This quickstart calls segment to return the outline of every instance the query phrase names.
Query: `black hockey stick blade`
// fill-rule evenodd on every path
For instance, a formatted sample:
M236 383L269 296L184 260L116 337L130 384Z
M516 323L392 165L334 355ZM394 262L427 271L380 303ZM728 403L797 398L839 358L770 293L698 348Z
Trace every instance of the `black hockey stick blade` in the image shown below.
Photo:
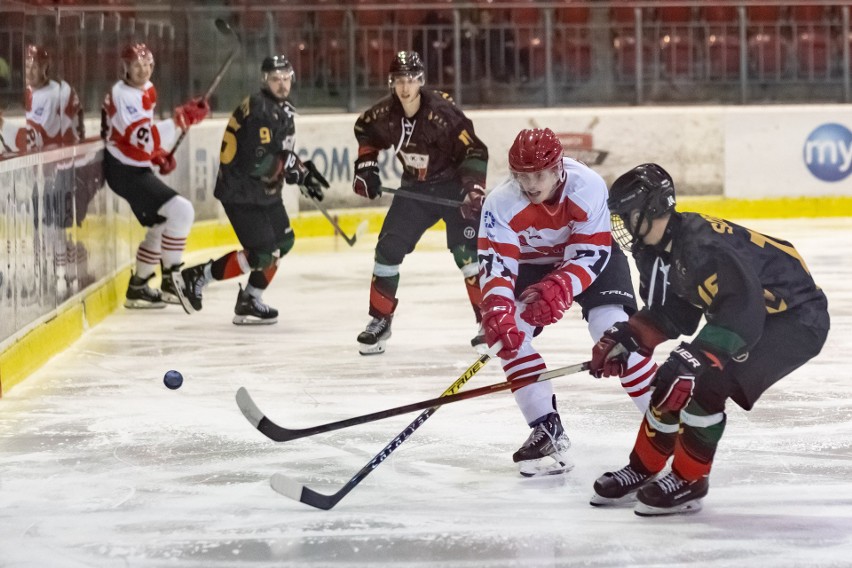
M270 480L270 484L275 491L288 497L319 509L328 510L332 508L350 492L418 429L440 407L432 407L422 413L390 442L363 467L339 490L335 494L328 495L320 493L298 482L279 473L274 474ZM491 358L491 354L484 354L472 365L449 387L442 393L441 397L449 396L459 391L487 362Z
M290 429L282 427L272 421L257 407L244 387L239 388L236 395L237 404L248 420L262 433L274 441L283 442L341 429L404 414L478 397L513 388L518 389L537 382L541 382L587 370L589 366L588 362L547 371L538 376L497 383L468 391L431 399L343 420L302 429Z
M382 192L423 202L448 206L451 207L460 207L464 202L415 192L402 189L398 189L386 187L381 187Z

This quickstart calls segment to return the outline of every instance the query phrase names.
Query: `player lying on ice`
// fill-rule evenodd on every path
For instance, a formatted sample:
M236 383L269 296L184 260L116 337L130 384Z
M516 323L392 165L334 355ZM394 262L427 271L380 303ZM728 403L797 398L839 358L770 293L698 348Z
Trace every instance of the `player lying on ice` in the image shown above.
M593 341L599 340L606 329L626 320L636 307L627 258L612 239L605 181L596 173L578 161L563 156L562 143L550 129L521 130L509 151L510 178L490 192L484 203L478 241L478 256L483 299L481 304L485 338L490 347L501 341L503 347L499 354L508 381L538 375L546 369L545 361L532 345L532 338L545 326L558 322L575 301L580 305ZM557 410L551 381L532 384L514 391L515 400L533 432L513 456L523 476L564 473L573 467L567 452L570 445ZM649 400L649 384L656 367L647 354L631 354L621 375L621 385L642 413Z
M708 476L726 423L725 404L728 398L749 411L763 391L821 352L830 325L826 297L816 285L801 257L791 244L720 219L675 210L675 187L669 174L657 164L643 164L622 175L612 184L608 206L613 215L613 232L620 244L633 253L640 275L640 295L646 306L642 310L607 330L593 350L590 372L596 377L620 374L636 354L650 355L660 342L695 333L702 315L707 322L692 341L679 344L655 374L649 408L641 424L628 465L617 471L606 473L595 482L591 505L625 504L639 498L634 510L639 516L662 515L698 511L709 488ZM671 456L671 473L660 475Z

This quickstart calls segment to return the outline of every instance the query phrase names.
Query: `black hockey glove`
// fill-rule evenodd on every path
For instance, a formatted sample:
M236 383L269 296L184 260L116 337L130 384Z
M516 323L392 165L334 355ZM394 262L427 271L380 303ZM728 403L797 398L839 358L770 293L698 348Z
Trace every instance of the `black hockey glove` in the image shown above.
M318 201L322 201L324 197L324 189L329 189L329 183L320 173L316 168L312 161L308 160L303 163L307 171L303 182L299 184L300 190L304 196Z
M370 158L358 158L355 163L355 176L353 180L353 190L356 194L373 199L381 195L381 181L379 175L379 170L377 160Z
M684 342L671 352L668 358L659 368L651 384L654 388L650 401L651 406L662 412L678 412L690 402L696 381L711 365L711 361L705 353L688 343Z

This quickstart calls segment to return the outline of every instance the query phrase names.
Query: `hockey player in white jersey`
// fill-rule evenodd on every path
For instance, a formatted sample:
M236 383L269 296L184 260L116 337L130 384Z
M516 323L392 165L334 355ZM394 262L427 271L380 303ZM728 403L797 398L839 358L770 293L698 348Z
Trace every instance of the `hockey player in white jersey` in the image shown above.
M25 79L26 83L25 98L26 124L17 131L15 141L18 152L25 153L77 143L83 138L82 108L78 96L73 88L65 81L51 79L48 74L51 60L50 55L44 47L32 44L27 46L25 53Z
M625 321L637 309L626 257L612 240L605 182L599 175L580 162L564 157L561 142L549 128L520 131L508 153L511 177L491 191L485 200L479 233L478 252L482 293L482 319L488 346L503 342L499 354L508 381L536 376L547 370L544 360L531 343L543 327L558 322L575 301L580 305L593 343L616 322ZM513 457L522 475L561 474L574 467L567 451L570 444L557 410L553 384L548 380L514 390L515 399L532 432ZM620 378L622 387L642 413L649 401L649 384L657 367L649 357L633 354Z
M126 46L122 52L125 77L113 85L107 94L102 108L102 136L107 143L104 158L106 180L113 191L128 201L135 216L148 231L137 249L135 270L128 285L125 306L129 308L162 308L167 303L180 304L170 273L180 270L183 251L194 217L194 209L190 201L179 195L156 176L151 168L157 166L161 175L169 174L177 165L167 151L172 145L178 129L185 130L204 119L209 113L209 107L205 99L196 98L175 109L171 120L154 121L154 112L157 102L157 93L150 79L154 68L153 54L145 44L138 43ZM161 290L149 288L148 282L154 275L157 264L162 264L163 276Z

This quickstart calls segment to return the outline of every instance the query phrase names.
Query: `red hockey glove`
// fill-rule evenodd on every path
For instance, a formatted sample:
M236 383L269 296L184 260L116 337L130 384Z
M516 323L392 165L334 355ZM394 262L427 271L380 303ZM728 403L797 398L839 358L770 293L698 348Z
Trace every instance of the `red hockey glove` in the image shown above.
M666 361L659 368L651 384L654 388L649 404L661 412L677 412L684 408L691 399L696 380L710 367L711 362L703 352L684 342L671 353Z
M482 209L485 198L485 192L482 186L478 184L472 184L467 190L462 204L460 207L460 212L463 219L471 221L477 220Z
M495 294L486 298L481 304L482 314L482 324L484 329L486 342L490 348L498 342L502 342L502 349L496 354L503 359L511 359L515 357L523 341L525 334L519 331L515 317L515 303L510 299Z
M534 326L545 326L559 321L563 315L571 306L573 302L573 297L571 289L570 277L566 273L559 271L554 271L544 277L541 281L526 288L520 296L520 300L527 305L521 316L524 321Z
M173 171L176 167L176 161L174 157L161 148L157 148L152 156L151 161L152 165L158 167L160 175L167 175Z
M381 181L379 175L379 170L377 161L372 158L358 158L355 163L355 176L353 182L353 190L356 194L373 199L381 195Z
M207 100L200 97L196 97L180 106L175 109L173 115L174 120L177 126L185 131L191 126L200 122L210 114L210 108Z
M597 378L613 376L621 376L626 370L627 361L630 353L637 352L642 356L651 356L656 346L668 338L643 316L641 312L631 317L628 321L618 322L605 332L593 348L589 374Z

